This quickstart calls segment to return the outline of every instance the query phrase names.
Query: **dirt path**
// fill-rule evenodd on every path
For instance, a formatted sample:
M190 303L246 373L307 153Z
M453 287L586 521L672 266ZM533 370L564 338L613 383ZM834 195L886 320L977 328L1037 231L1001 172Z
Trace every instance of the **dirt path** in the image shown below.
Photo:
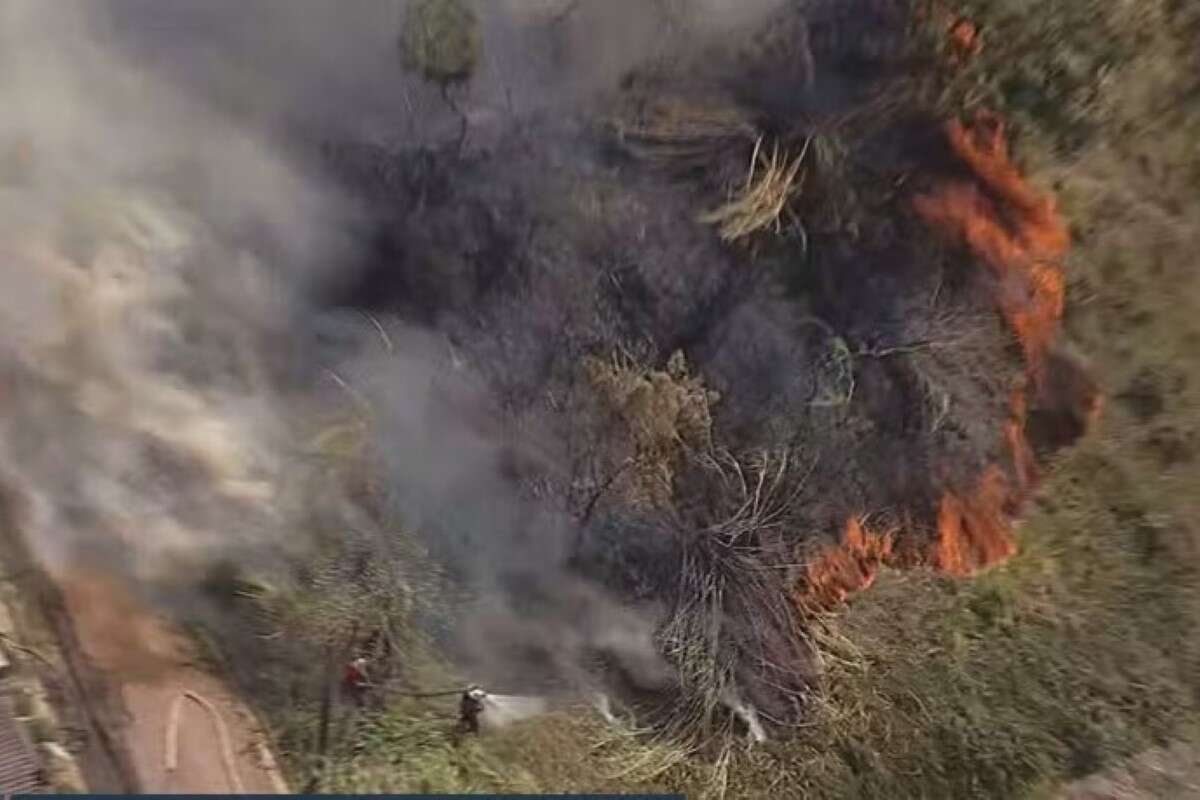
M141 793L279 793L287 790L266 747L266 737L249 709L217 678L197 666L191 643L165 621L142 606L116 582L95 574L76 572L58 578L67 609L73 621L81 655L105 677L109 692L119 699L125 718L105 721L126 752ZM177 765L168 769L168 733L174 706L177 710ZM178 700L187 691L209 702L227 730L228 741L223 743L221 729L208 709L193 699Z
M1155 800L1159 798L1171 798L1175 800L1200 800L1200 750L1181 742L1169 747L1147 751L1106 772L1092 776L1069 785L1064 792L1061 800Z

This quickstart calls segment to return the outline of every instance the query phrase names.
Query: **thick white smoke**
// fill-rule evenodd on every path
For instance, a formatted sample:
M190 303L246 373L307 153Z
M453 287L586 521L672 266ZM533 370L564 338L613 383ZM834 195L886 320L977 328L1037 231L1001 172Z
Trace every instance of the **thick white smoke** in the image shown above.
M281 527L274 503L288 427L271 369L271 342L287 327L292 293L330 250L340 209L277 157L262 137L198 102L184 97L100 45L88 8L72 3L9 2L0 7L0 102L5 107L0 133L7 168L0 189L0 319L6 407L0 437L5 471L32 503L27 537L39 556L55 565L81 554L110 554L135 574L148 574L186 551L213 551L251 541ZM261 259L267 250L279 259L268 267Z

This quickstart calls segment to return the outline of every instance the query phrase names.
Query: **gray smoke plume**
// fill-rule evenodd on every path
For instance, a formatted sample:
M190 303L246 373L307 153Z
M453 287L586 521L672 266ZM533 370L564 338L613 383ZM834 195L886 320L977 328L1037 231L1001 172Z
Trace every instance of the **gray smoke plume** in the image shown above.
M410 0L357 0L353 3L313 2L301 4L285 0L117 0L101 4L104 35L130 55L138 65L200 94L240 118L307 127L390 142L443 139L454 136L457 119L447 108L437 87L400 69L399 38ZM473 123L486 128L541 109L578 110L615 86L630 69L669 54L697 50L759 25L785 0L476 0L469 3L480 19L482 45L479 65L460 101Z
M156 77L120 60L96 38L89 9L77 4L5 3L3 9L0 99L7 109L0 130L8 171L0 191L3 296L0 305L7 404L2 441L6 467L34 502L28 537L40 556L53 564L96 550L122 560L132 575L148 575L174 553L215 551L234 545L261 547L280 517L272 498L289 430L278 372L285 365L275 343L285 339L294 309L291 297L322 261L333 257L342 208L279 158L255 132L164 86Z
M441 341L416 331L397 333L394 352L368 354L362 334L326 353L313 346L314 313L303 297L354 253L355 210L302 166L307 138L336 135L413 141L452 135L455 120L433 88L401 72L395 44L404 2L323 3L124 0L108 3L9 1L0 6L0 296L0 362L6 410L0 424L5 477L30 501L23 530L33 551L52 570L89 566L143 582L232 555L263 559L307 544L298 524L312 512L288 493L288 476L306 413L328 389L328 370L345 375L377 415L393 504L484 601L488 613L465 622L475 642L508 639L520 648L544 649L564 671L592 646L625 655L648 680L661 680L646 619L564 571L572 523L522 498L501 475L506 437L482 387L453 366ZM470 90L479 118L572 103L611 86L623 71L698 32L708 37L769 10L770 2L588 2L481 4L486 64Z

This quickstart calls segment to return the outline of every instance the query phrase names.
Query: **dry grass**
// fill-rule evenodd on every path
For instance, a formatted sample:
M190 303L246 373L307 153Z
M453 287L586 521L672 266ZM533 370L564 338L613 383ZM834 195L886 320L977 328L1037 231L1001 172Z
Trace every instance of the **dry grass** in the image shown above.
M769 156L763 152L761 136L756 142L745 184L724 204L700 216L700 222L716 226L722 239L727 242L739 242L767 229L782 232L782 216L791 197L803 184L802 170L811 140L807 140L798 154L793 157L781 151L778 141L773 145Z
M675 476L681 465L685 449L706 450L711 447L711 406L718 401L720 395L705 388L699 378L691 376L682 353L675 353L662 371L646 368L626 354L616 354L607 359L587 358L583 366L587 379L603 403L616 418L617 424L605 446L612 448L609 470L616 478L612 488L635 506L646 508L667 508L673 499Z
M721 101L698 102L679 98L660 98L650 102L636 113L628 114L629 118L610 121L609 126L626 149L637 157L650 162L683 169L705 168L734 148L739 149L758 139L758 133L743 111L735 106Z
M656 709L643 709L643 722L656 731L647 764L669 769L660 756L704 750L718 764L728 765L731 753L742 745L754 725L792 724L811 684L812 653L792 602L787 565L793 558L787 520L804 486L804 466L792 452L760 453L740 457L713 445L711 407L717 399L689 370L681 354L674 355L663 370L647 369L625 354L584 363L588 381L619 422L604 443L625 442L608 460L613 471L627 464L619 486L625 502L666 513L669 526L660 535L676 537L680 555L673 586L663 587L665 612L656 638L661 651L680 676L676 696ZM771 698L760 719L747 709ZM644 776L648 765L634 771Z
M738 725L730 713L753 683L760 696L777 695L775 706L789 716L791 702L799 703L809 683L811 659L806 636L790 600L787 571L781 568L789 559L784 520L798 496L791 453L764 454L744 463L726 452L696 457L708 472L715 492L730 499L725 506L705 511L709 522L686 532L673 605L658 636L664 654L678 671L683 697L670 708L661 728L672 732L683 741L733 736L735 730L747 731L748 720ZM768 718L767 722L788 723L789 718ZM728 493L715 487L725 483Z

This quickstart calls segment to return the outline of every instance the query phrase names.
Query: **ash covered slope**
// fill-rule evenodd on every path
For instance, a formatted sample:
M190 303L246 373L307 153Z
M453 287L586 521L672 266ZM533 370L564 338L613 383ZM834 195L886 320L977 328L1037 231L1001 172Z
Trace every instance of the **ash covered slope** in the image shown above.
M867 2L854 14L835 4L782 11L765 37L746 34L700 52L674 51L632 64L622 83L582 105L516 116L491 142L417 148L339 141L325 150L330 170L373 215L372 250L360 271L331 286L329 300L433 329L444 338L446 358L481 376L487 388L486 414L505 442L497 464L501 479L530 506L553 509L557 520L541 539L522 523L507 533L489 525L455 539L441 533L430 544L452 563L463 565L477 548L515 571L503 584L532 580L547 566L533 552L555 553L572 572L594 577L633 601L721 616L733 651L718 682L742 687L778 720L800 712L792 701L812 677L797 617L774 606L803 580L802 560L841 536L846 519L867 513L907 530L914 553L933 541L938 501L946 491L969 491L987 465L1003 460L1002 427L1009 414L1009 388L1023 368L990 296L993 288L966 253L940 246L911 210L911 193L893 188L911 174L919 185L962 172L932 119L902 108L905 88L888 77L904 69L902 6ZM624 492L630 462L641 459L638 428L646 423L606 404L594 377L597 360L639 386L700 379L711 419L649 499ZM724 246L698 213L721 202L727 176L743 174L760 133L812 154L793 208L801 221L786 238L761 240L752 249ZM779 597L739 597L716 609L689 595L688 564L719 572L736 560L723 527L744 499L740 484L695 454L728 451L750 473L758 451L780 454L786 507L737 543L752 555L751 572L776 571L753 591ZM695 110L693 118L733 112L750 135L718 141L698 164L655 159L612 132L637 127L637 115L654 115L664 101ZM746 667L755 651L770 650L775 676ZM644 414L675 419L680 409L651 398ZM516 657L512 675L531 675L529 660ZM454 500L471 507L471 486L463 485Z

